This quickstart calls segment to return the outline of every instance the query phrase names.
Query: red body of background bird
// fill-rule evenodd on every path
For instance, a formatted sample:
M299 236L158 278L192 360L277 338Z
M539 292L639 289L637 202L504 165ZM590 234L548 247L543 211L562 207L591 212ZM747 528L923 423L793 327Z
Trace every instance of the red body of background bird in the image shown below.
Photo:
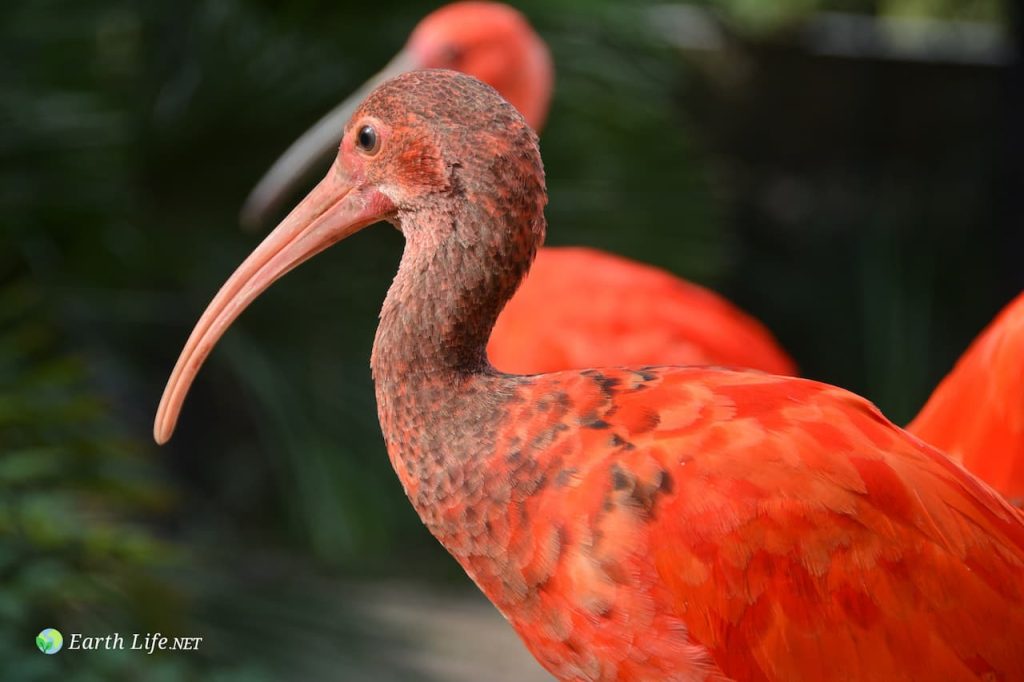
M795 374L795 365L763 325L714 292L653 267L592 248L542 249L535 266L498 321L488 350L493 363L503 370L526 373L621 364L709 364L744 367L780 374ZM418 68L448 68L465 72L495 87L538 131L544 123L553 87L553 68L547 47L519 12L504 4L487 2L460 2L447 5L425 17L412 33L406 46L382 71L299 139L260 181L243 210L244 222L257 224L319 158L336 149L343 127L367 88L397 73Z
M1018 506L1024 503L1024 293L1007 306L971 345L948 376L937 387L922 410L906 429L940 449L978 475Z
M674 367L571 371L531 376L502 374L487 363L485 345L497 315L526 272L544 233L546 193L536 138L518 113L482 83L449 70L405 74L378 87L354 114L329 174L233 274L196 325L168 383L154 427L157 441L169 439L187 389L215 342L242 310L275 280L313 255L376 221L387 220L403 231L407 246L383 307L371 359L381 426L393 466L422 520L510 621L539 661L563 682L731 680L1024 680L1024 516L939 452L890 423L864 399L826 384L753 372Z
M540 249L536 260L524 283L500 315L489 342L488 355L495 366L509 372L527 374L610 365L718 365L758 369L775 374L795 374L795 365L774 341L769 331L758 321L713 292L656 268L594 249L579 247L552 247Z

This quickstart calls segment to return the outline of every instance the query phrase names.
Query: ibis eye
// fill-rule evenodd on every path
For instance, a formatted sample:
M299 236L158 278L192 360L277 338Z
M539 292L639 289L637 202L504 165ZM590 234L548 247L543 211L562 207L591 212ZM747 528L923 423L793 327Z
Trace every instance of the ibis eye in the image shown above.
M361 150L369 154L375 154L379 147L379 139L376 130L370 125L364 125L359 130L356 137L356 146Z

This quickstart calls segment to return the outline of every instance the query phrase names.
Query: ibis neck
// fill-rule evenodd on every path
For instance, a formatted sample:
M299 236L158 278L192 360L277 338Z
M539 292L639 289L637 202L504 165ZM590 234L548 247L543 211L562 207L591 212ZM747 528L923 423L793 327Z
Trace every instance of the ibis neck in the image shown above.
M523 495L530 485L511 486L499 443L509 410L531 378L503 374L490 367L485 352L487 341L500 310L513 294L532 261L544 231L542 174L516 174L506 183L491 186L519 188L515 194L491 193L476 199L462 187L428 209L397 214L398 223L407 240L401 264L383 306L372 357L378 414L389 457L406 493L425 525L489 594L505 594L506 566L490 529L500 525L514 494Z
M490 367L484 350L496 317L523 277L539 241L537 225L520 225L510 221L496 225L472 209L443 209L398 217L407 241L400 268L384 302L371 360L380 422L389 456L406 492L425 524L455 554L459 529L444 519L444 510L465 507L474 493L479 494L487 460L494 455L496 437L503 415L503 406L524 379L499 373Z
M465 377L489 371L485 348L497 316L517 288L534 257L543 227L538 234L535 215L522 225L509 218L494 223L494 218L472 205L445 205L398 216L407 241L401 264L384 303L370 361L379 390L397 382L406 386L426 377L456 376Z

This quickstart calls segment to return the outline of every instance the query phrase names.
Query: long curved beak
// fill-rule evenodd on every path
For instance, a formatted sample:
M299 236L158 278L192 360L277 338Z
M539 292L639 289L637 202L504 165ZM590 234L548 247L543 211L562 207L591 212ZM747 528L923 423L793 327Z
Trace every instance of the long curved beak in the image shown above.
M244 227L254 229L266 224L280 204L288 199L302 180L322 161L336 150L346 124L358 106L372 90L385 81L404 72L422 68L420 61L409 49L403 49L379 72L322 118L289 147L260 180L246 200L241 211L240 220Z
M336 162L326 176L294 210L265 239L237 269L217 293L196 325L180 355L163 393L154 423L154 439L161 445L171 437L187 392L203 363L221 336L246 307L275 281L308 259L365 227L388 216L392 209L390 201L374 189L354 186Z

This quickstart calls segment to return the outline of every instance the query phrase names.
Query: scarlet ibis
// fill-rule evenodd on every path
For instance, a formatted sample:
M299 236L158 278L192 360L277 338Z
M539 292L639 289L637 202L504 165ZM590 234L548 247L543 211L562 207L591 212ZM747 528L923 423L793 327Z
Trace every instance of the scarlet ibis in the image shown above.
M955 462L886 420L868 401L839 388L799 378L711 368L652 367L579 370L529 376L503 374L488 363L485 346L499 312L526 273L545 232L546 187L536 136L519 113L486 84L453 71L421 71L398 76L375 89L347 123L336 160L324 178L228 279L194 328L167 384L155 421L155 439L169 439L188 388L211 349L233 320L270 284L308 258L377 221L391 222L407 241L397 274L384 302L371 358L379 418L392 464L421 519L510 622L542 666L563 682L726 680L1024 680L1024 516Z
M991 485L1018 506L1024 503L1024 292L1009 303L973 343L935 390L924 407L906 429L948 454Z
M655 267L593 249L575 248L542 248L531 274L503 312L492 337L489 352L493 364L506 371L528 373L623 364L712 364L753 368L777 374L796 374L796 367L764 325L712 291L680 279ZM259 182L243 207L243 222L252 225L260 223L318 160L336 148L343 129L356 106L375 85L398 73L418 68L441 67L463 71L493 86L539 131L546 117L554 80L552 62L546 45L520 13L505 4L489 2L454 2L435 11L419 22L405 47L387 66L296 141Z

